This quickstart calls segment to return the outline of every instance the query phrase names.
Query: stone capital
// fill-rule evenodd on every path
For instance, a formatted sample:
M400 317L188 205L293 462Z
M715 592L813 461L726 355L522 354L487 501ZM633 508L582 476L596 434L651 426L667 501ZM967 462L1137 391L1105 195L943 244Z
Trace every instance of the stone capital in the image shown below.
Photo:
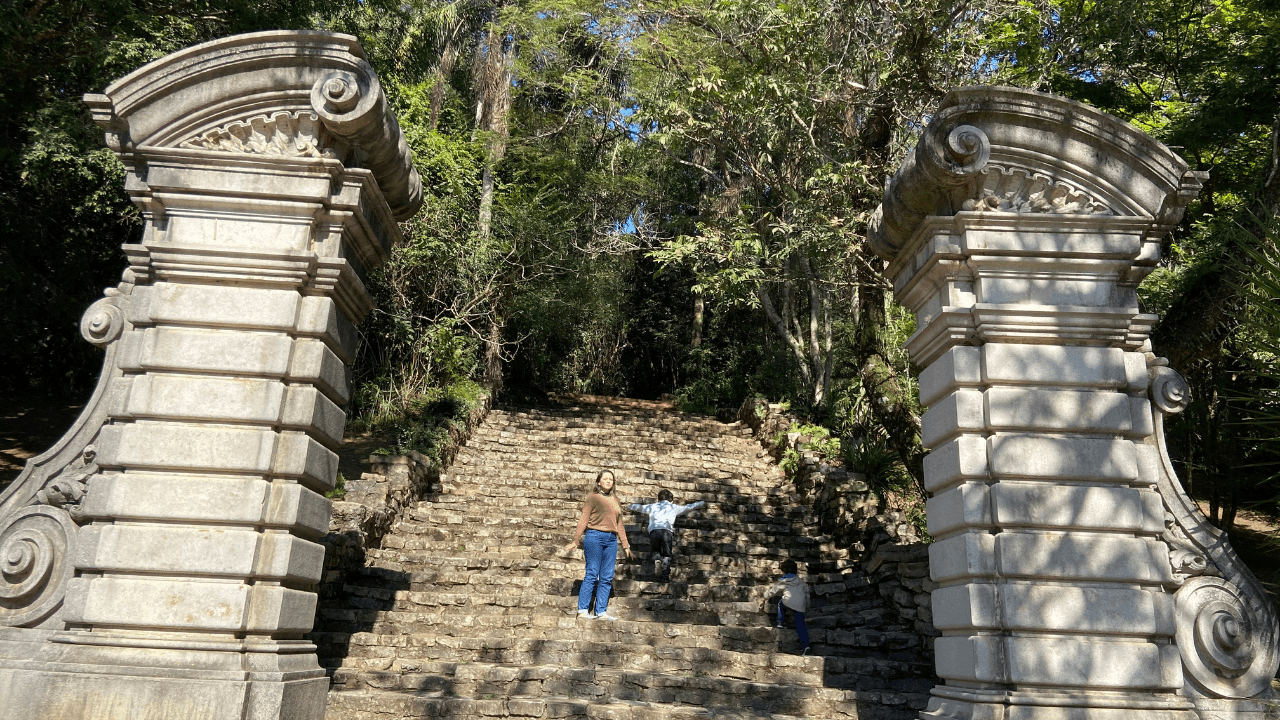
M998 216L1088 216L1130 218L1141 221L1141 242L1154 244L1180 221L1185 206L1197 195L1204 179L1173 152L1138 129L1094 108L1060 97L1008 87L977 86L956 89L947 94L924 131L914 151L887 182L885 198L876 211L868 234L875 251L889 261L911 252L922 240L917 236L926 217L954 215L967 212ZM1142 248L1134 260L1153 267L1159 257L1157 248Z
M224 38L200 44L154 61L108 86L103 93L84 96L96 122L106 131L106 142L131 167L143 172L155 150L184 148L218 153L225 161L291 158L341 161L345 167L369 168L396 221L410 218L422 204L421 183L402 132L389 108L379 80L354 36L314 31L267 31Z

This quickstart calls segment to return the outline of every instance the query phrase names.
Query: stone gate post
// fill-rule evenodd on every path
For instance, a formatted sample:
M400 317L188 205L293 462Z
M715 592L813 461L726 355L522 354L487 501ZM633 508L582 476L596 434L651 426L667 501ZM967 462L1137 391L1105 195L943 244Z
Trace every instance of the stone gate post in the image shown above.
M0 499L0 715L4 720L262 720L323 718L328 681L305 634L312 625L330 509L324 493L333 487L349 392L346 367L355 349L354 325L372 308L361 275L381 263L421 201L421 185L378 80L354 37L329 33L274 31L232 37L195 46L149 64L85 100L126 169L126 188L146 218L141 240L124 248L130 262L121 282L85 312L83 337L107 350L99 386L78 423L50 450L32 461Z
M927 485L931 575L942 586L932 594L937 672L945 680L922 717L982 720L1129 720L1134 718L1261 717L1277 663L1277 616L1258 583L1180 489L1163 445L1162 416L1186 406L1186 384L1149 350L1148 333L1156 317L1140 312L1135 288L1160 259L1161 239L1177 222L1202 183L1181 158L1130 125L1080 104L1052 96L1007 88L975 87L956 90L945 97L913 153L890 180L869 232L874 247L886 260L897 299L916 314L916 331L906 344L919 366Z

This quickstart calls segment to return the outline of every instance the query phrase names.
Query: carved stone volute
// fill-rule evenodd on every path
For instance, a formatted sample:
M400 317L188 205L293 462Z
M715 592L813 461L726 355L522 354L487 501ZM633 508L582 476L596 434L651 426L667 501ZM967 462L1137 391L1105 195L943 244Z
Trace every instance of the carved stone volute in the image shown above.
M1150 396L1154 409L1160 461L1158 488L1167 511L1167 529L1163 537L1169 547L1174 581L1181 586L1175 594L1178 645L1191 695L1227 699L1248 699L1267 691L1280 663L1280 619L1264 588L1234 552L1226 534L1211 525L1177 479L1168 455L1163 429L1163 417L1183 411L1191 399L1188 384L1180 374L1167 366L1167 360L1149 355Z

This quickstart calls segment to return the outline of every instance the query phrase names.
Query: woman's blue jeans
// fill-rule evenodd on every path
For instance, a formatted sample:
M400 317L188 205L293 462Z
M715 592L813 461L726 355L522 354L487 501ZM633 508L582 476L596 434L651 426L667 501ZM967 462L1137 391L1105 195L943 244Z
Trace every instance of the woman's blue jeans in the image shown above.
M578 609L588 610L593 593L596 599L594 612L598 615L605 614L612 586L617 554L618 538L615 534L591 529L586 529L583 541L585 559L585 574L579 594Z

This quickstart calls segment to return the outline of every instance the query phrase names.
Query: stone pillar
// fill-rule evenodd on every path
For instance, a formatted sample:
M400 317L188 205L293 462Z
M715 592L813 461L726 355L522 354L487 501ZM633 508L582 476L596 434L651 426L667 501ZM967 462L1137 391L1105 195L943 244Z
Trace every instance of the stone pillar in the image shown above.
M33 460L0 501L0 719L114 720L137 719L263 720L323 718L328 681L305 634L312 626L330 508L324 493L334 486L349 390L346 367L355 349L354 325L372 308L361 275L381 263L400 236L397 223L415 213L422 189L402 134L355 37L328 33L275 31L238 36L195 46L149 64L85 100L126 168L126 187L147 220L139 243L124 246L130 262L122 281L86 312L81 330L87 340L107 349L99 388L74 428L48 452Z
M1179 411L1186 403L1185 382L1150 352L1148 333L1156 317L1139 311L1135 287L1159 261L1161 237L1177 224L1203 179L1169 149L1115 118L1062 98L1006 88L963 88L946 95L915 150L890 181L869 233L874 247L886 259L897 299L916 314L916 331L906 344L919 366L927 488L931 576L941 587L932 593L937 671L944 680L922 717L994 720L1103 720L1207 718L1224 707L1233 718L1262 710L1255 701L1276 670L1277 618L1261 589L1181 492L1163 447L1162 413Z

